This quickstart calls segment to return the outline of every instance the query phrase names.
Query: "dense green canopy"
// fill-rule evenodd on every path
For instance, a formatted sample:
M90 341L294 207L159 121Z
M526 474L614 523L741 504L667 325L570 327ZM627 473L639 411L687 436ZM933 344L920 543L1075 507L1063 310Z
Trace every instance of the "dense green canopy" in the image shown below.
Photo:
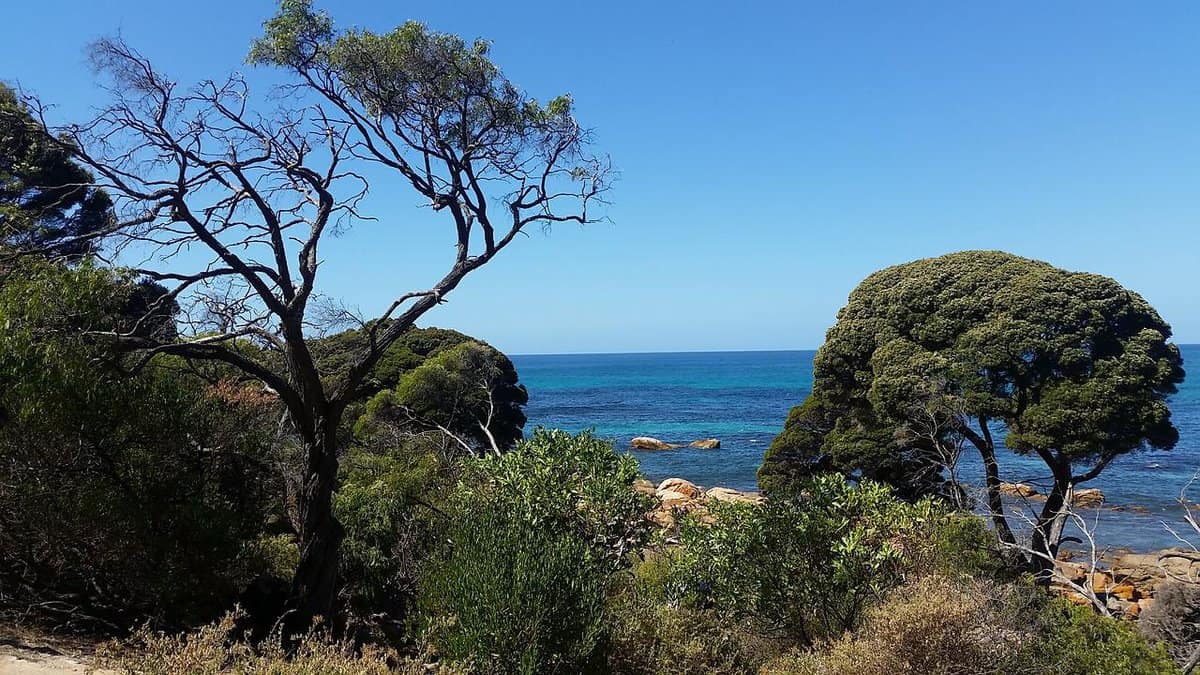
M11 88L0 83L0 244L25 249L38 249L68 242L58 252L64 254L80 254L94 248L94 240L74 240L82 236L98 233L112 222L112 202L104 191L89 187L93 175L76 163L62 147L49 141L41 124L19 100Z
M979 448L986 464L994 454L991 427L1000 422L1007 431L1003 442L1016 453L1037 455L1049 466L1058 491L1095 477L1117 455L1145 448L1171 449L1178 438L1165 400L1184 376L1179 350L1169 342L1171 328L1143 298L1105 276L1061 270L1048 264L1000 252L968 251L908 263L873 273L853 291L815 359L813 392L807 401L794 409L767 453L759 475L763 489L778 489L821 466L887 481L910 495L940 489L946 449L963 440Z

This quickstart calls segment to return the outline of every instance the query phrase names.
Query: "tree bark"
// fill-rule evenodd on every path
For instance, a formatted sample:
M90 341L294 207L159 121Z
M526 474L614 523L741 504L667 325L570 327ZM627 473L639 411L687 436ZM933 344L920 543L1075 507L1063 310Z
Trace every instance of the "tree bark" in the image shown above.
M1039 584L1048 585L1053 577L1055 562L1061 543L1073 495L1074 485L1070 466L1044 458L1052 470L1054 483L1032 532L1031 547L1033 554L1030 564Z
M294 575L282 627L285 639L292 639L312 626L316 616L331 620L335 617L341 544L345 531L334 515L332 504L338 474L338 453L337 432L340 415L327 412L315 421L312 437L306 439L307 463L299 505L301 522L299 536L300 560Z
M1000 541L1009 546L1015 546L1016 540L1004 513L1002 496L1000 490L1000 479L993 437L988 426L988 419L984 417L979 417L979 424L981 435L970 433L965 434L978 449L985 468L985 484L989 513Z

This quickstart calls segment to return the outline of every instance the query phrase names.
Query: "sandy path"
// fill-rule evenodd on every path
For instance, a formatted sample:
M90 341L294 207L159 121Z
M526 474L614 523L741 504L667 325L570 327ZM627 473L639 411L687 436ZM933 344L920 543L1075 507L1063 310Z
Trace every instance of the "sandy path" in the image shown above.
M115 675L114 671L102 670L89 670L87 664L78 659L47 648L35 648L0 644L0 675L80 675L91 672L100 675Z

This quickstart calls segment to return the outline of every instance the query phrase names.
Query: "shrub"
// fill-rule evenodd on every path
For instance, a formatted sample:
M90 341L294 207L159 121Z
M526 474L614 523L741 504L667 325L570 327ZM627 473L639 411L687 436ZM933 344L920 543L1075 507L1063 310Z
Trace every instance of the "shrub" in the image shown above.
M731 674L756 672L779 647L771 641L756 635L744 624L714 611L679 604L670 599L679 595L679 549L668 549L664 551L648 550L644 559L635 566L632 573L609 599L609 618L611 646L608 662L609 672L625 675L655 675L666 672L686 674Z
M868 604L903 579L904 551L913 549L914 526L922 508L896 500L884 486L867 482L855 487L836 474L809 479L798 492L775 495L762 505L712 504L712 525L692 517L685 521L681 535L689 580L690 603L699 607L713 606L733 617L753 622L764 635L779 635L806 646L825 636L836 636L853 627Z
M643 514L650 507L646 497L631 490L638 473L635 459L615 453L611 445L586 434L575 436L559 431L540 430L507 455L468 461L450 505L446 544L428 563L419 596L429 638L449 659L473 661L484 672L569 673L599 670L603 665L606 638L605 593L610 573L627 564L627 553L644 542L647 529Z
M1148 638L1165 643L1173 659L1178 663L1185 663L1200 646L1200 586L1194 583L1171 581L1159 586L1152 604L1139 617L1139 627Z
M1146 643L1131 625L1052 598L1029 583L1000 584L934 576L900 587L882 604L872 609L857 632L812 652L794 654L774 660L763 671L765 675L953 675L964 673L1019 673L1033 675L1135 675L1177 672L1162 649Z
M913 537L913 548L904 555L909 576L915 577L935 575L1014 581L1020 567L1007 559L996 535L983 517L955 511L946 511L940 502L927 501L919 503L918 536Z
M1164 645L1148 643L1131 623L1099 615L1090 608L1077 606L1060 599L1056 599L1046 605L1035 626L1035 634L1040 638L1030 657L1040 663L1054 664L1054 670L1043 671L1067 675L1170 675L1178 672Z
M268 640L257 648L233 640L239 616L231 613L217 623L190 634L170 635L143 630L136 633L126 644L110 643L102 646L97 655L100 667L140 675L199 675L236 672L241 675L309 675L315 673L343 675L454 675L458 671L448 666L429 668L422 661L401 657L393 651L369 646L357 650L351 643L331 640L326 633L316 629L300 640L293 654L286 654L280 646L280 640Z
M243 387L230 381L209 385L174 360L161 356L133 377L116 367L121 356L85 335L85 330L122 322L122 308L142 288L121 273L84 266L71 269L38 263L5 280L0 290L0 434L0 612L31 609L57 627L123 629L148 617L173 624L213 620L229 607L242 584L261 568L252 542L261 534L274 480L265 430L275 415L272 401L244 395Z
M1003 590L993 586L955 583L941 577L932 577L900 588L891 594L886 602L872 609L855 635L844 637L815 652L793 654L776 660L763 671L769 675L948 675L962 673L1007 673L1016 662L1027 636L1009 629L1011 621L1003 602L993 600Z
M439 507L453 483L454 469L417 439L411 440L384 452L355 447L346 456L341 466L342 483L335 497L334 510L345 531L339 575L346 581L343 591L352 614L357 617L373 616L396 623L402 623L415 596L420 568L445 526Z

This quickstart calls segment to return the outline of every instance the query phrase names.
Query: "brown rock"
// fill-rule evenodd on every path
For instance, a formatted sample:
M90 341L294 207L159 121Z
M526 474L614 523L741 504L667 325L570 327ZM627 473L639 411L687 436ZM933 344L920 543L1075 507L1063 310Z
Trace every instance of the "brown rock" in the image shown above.
M667 478L660 483L657 488L661 499L661 493L667 491L679 493L690 499L696 499L702 497L704 494L703 490L694 484L686 480L679 478Z
M1126 582L1120 582L1108 588L1107 592L1111 595L1126 601L1136 601L1140 596L1138 589L1133 584Z
M1104 494L1098 489L1083 489L1075 491L1072 500L1072 505L1082 508L1096 508L1102 505L1104 501Z
M1114 585L1111 575L1106 572L1093 572L1090 576L1090 585L1092 592L1099 594L1108 592L1108 589Z
M670 510L656 510L651 512L646 516L648 520L665 529L671 529L675 527L677 522L674 513Z
M1039 496L1038 491L1031 486L1021 483L1000 483L999 490L1001 494L1023 498L1029 498Z
M1086 580L1090 571L1089 567L1082 564L1063 561L1056 563L1059 573L1073 584L1081 584Z
M1080 593L1071 590L1070 592L1066 593L1064 597L1073 604L1083 606L1091 606L1092 602L1088 597Z
M718 449L722 446L720 440L716 439L703 439L694 441L689 444L689 447L704 449Z
M661 509L669 509L683 506L692 501L692 498L682 493L670 490L657 490L657 496L661 502Z
M658 439L650 437L636 437L632 439L630 444L633 449L646 450L668 450L683 447L679 445L667 443Z

